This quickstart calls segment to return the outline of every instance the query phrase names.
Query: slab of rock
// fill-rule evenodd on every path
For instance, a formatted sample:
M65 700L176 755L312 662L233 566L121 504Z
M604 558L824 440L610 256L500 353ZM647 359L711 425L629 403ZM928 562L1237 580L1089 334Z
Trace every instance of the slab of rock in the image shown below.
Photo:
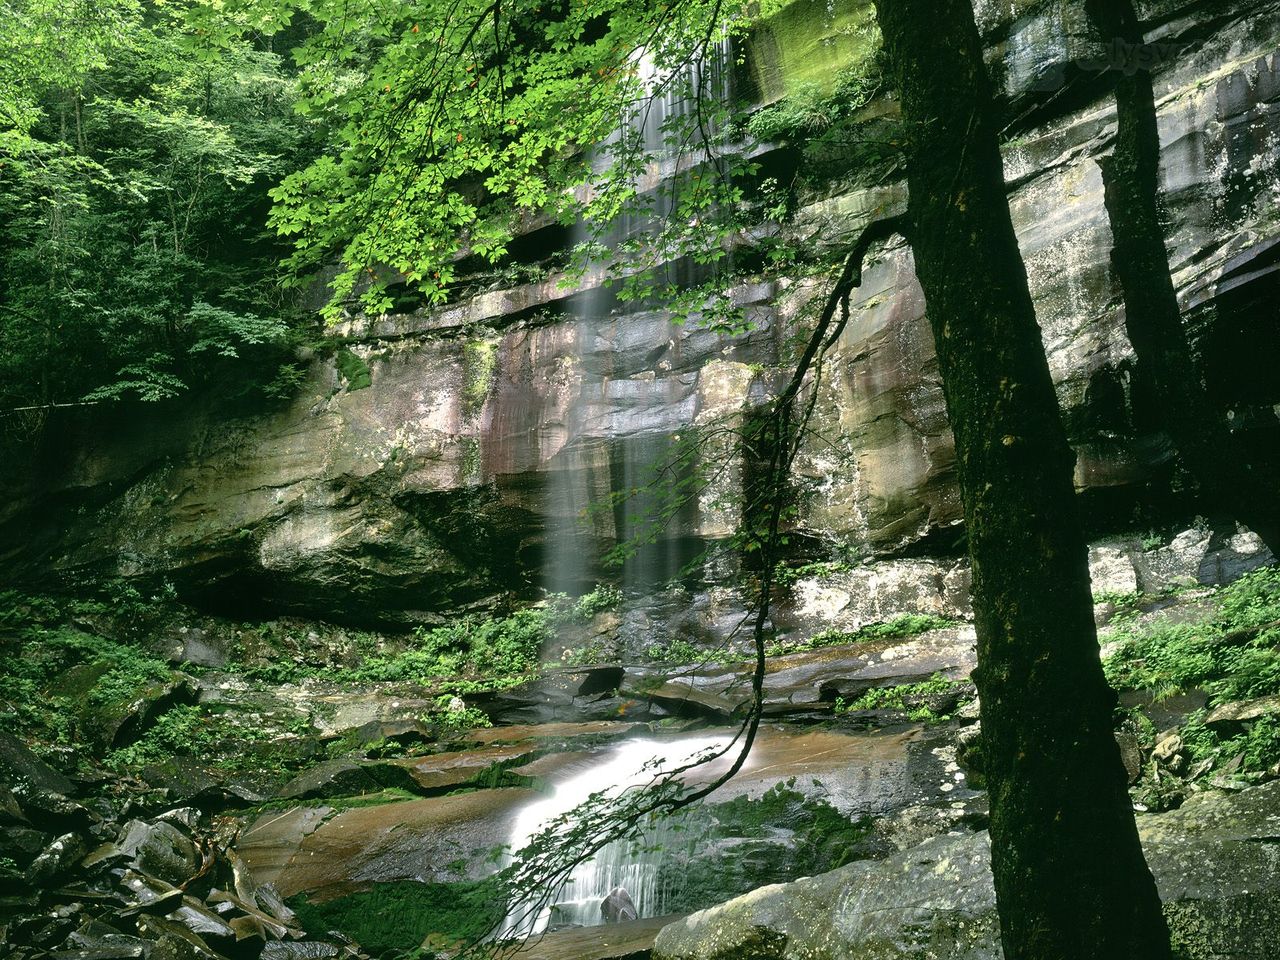
M1280 714L1280 696L1271 696L1248 701L1223 704L1213 709L1205 719L1206 726L1220 728L1228 727L1271 715Z
M28 789L66 796L75 794L74 785L71 780L42 761L18 738L9 733L0 731L0 778L10 787L24 793Z
M189 880L199 868L201 863L200 854L191 839L174 825L163 821L151 823L135 820L127 824L117 844L121 854L132 859L136 868L149 875L173 884L180 884Z
M68 833L57 838L29 864L25 872L25 878L28 884L39 886L45 885L68 872L84 853L84 844L78 834Z
M385 760L368 761L354 758L340 758L319 763L304 771L281 787L277 793L278 798L294 800L329 797L336 798L368 793L375 793L388 788L414 790L418 782L409 770L395 761Z
M975 635L971 626L938 629L915 637L871 641L859 644L827 647L769 659L766 667L764 709L773 716L828 710L838 697L850 701L873 687L922 681L940 672L955 677L966 677L976 664ZM629 668L621 690L630 697L656 700L671 710L726 718L740 715L750 701L751 663L732 663L683 668L667 673L650 668Z
M527 741L517 744L501 745L469 751L459 751L433 755L426 757L391 761L406 771L412 779L418 792L429 794L470 784L487 771L505 767L537 751L537 743Z
M525 960L647 960L655 939L661 929L672 921L673 917L667 916L585 928L571 928L544 934L518 955Z
M237 849L258 881L273 883L284 899L302 891L326 898L350 893L374 883L407 879L445 882L458 879L458 873L477 878L492 869L491 854L508 841L517 810L541 796L532 789L506 788L350 809L333 815L296 808L285 813L265 813L241 835Z
M986 833L955 833L937 837L881 861L858 862L824 875L764 888L666 926L656 940L652 960L860 960L928 955L933 960L999 960L1001 954L991 875L989 842ZM1143 846L1160 889L1175 940L1192 960L1226 956L1266 960L1280 935L1280 865L1271 848L1280 832L1280 781L1235 793L1206 792L1192 796L1179 810L1138 817Z

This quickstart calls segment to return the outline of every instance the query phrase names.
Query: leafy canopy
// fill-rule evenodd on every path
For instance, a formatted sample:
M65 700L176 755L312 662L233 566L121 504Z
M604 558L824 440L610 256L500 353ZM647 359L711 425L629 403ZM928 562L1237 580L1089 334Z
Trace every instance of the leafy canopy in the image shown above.
M335 305L356 297L367 312L386 312L395 302L388 288L408 283L433 303L447 300L466 263L498 263L516 230L556 221L569 226L581 217L601 235L624 209L633 214L646 206L669 226L613 252L637 275L636 259L657 262L683 243L705 264L723 259L726 233L714 226L716 208L730 211L742 197L731 181L744 168L717 147L729 132L710 88L724 79L711 54L731 29L745 22L744 7L711 0L640 4L623 0L423 0L389 4L376 0L209 0L194 7L188 26L209 56L229 42L226 25L269 32L306 21L308 33L292 53L301 71L297 109L322 127L327 147L306 168L290 173L274 191L273 227L296 244L289 264L299 276L339 260L332 286ZM655 132L645 135L643 118L624 135L613 134L627 117L640 117L665 98L698 104ZM645 195L645 178L655 161L686 167L675 196L660 200ZM583 244L578 268L601 255L598 238ZM704 175L696 168L710 164L716 175Z
M195 60L184 37L184 5L132 0L56 3L45 0L14 0L0 19L0 264L7 281L0 300L0 410L122 398L164 400L237 367L245 378L266 388L288 358L281 348L303 321L276 283L280 244L266 232L267 190L305 160L314 126L293 113L294 85L287 62L257 39L236 35L211 56Z

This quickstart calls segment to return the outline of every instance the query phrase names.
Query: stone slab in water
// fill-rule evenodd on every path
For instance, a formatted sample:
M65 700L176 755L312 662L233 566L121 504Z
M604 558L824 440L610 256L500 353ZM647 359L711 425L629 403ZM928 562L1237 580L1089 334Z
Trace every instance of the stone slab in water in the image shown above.
M473 877L482 873L489 853L506 842L515 810L540 796L532 790L509 788L476 791L464 794L351 809L326 817L299 809L284 814L265 814L243 834L237 849L261 882L273 881L283 898L305 891L324 899L349 893L378 882L401 880L449 881L459 879L453 865L462 863Z

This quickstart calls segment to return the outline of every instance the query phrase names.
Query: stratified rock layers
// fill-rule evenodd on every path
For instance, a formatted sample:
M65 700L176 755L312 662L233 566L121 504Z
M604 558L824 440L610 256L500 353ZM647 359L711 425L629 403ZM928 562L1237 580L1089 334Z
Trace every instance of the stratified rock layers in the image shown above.
M316 360L302 394L284 408L232 418L211 401L176 418L171 412L67 415L41 459L5 471L1 563L19 580L106 574L168 579L193 598L351 619L409 622L477 606L542 585L549 530L570 529L581 510L642 482L678 437L760 406L784 377L806 306L824 290L820 277L799 276L736 286L731 293L755 320L754 330L733 337L673 324L664 312L631 313L601 327L575 321L559 279L486 292L437 311L351 321L341 332L371 373L371 387L351 390L334 360ZM1005 154L1012 206L1064 414L1078 455L1077 481L1095 511L1119 516L1170 478L1173 453L1138 382L1109 268L1110 236L1095 157L1107 147L1112 113L1104 97L1051 96L1054 77L1076 55L1068 4L982 4L993 62L1014 111L1031 118ZM1280 381L1264 375L1268 357L1280 356L1274 314L1280 232L1276 143L1280 128L1280 4L1253 1L1229 21L1164 2L1156 38L1177 51L1157 76L1172 257L1181 298L1197 324L1214 395L1249 429L1275 433ZM960 521L950 434L910 252L896 245L870 266L836 356L825 373L811 441L797 469L805 486L802 532L874 555L922 547ZM702 457L717 468L706 492L674 517L661 534L671 568L734 529L736 493L749 470L734 442L721 437ZM828 181L803 196L794 231L814 248L831 254L868 220L902 203L902 188L891 181L873 188ZM593 511L571 550L595 558L622 535L618 510Z

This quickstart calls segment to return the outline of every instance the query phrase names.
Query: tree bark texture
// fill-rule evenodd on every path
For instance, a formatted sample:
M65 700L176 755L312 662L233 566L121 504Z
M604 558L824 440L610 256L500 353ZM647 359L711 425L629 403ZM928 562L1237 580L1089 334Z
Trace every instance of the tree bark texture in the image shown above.
M1008 206L992 98L970 0L875 0L908 131L909 231L936 347L956 453L972 568L984 761L990 794L992 862L1006 960L1168 960L1170 940L1154 882L1143 858L1113 727L1115 699L1103 676L1093 617L1086 544L1077 516L1073 483L1074 458L1065 434Z

